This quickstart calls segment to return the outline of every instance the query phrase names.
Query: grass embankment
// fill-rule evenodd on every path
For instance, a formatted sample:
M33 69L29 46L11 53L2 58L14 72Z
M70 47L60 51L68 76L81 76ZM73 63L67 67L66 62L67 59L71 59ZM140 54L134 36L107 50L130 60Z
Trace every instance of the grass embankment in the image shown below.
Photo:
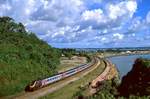
M101 66L99 66L94 70L87 75L80 79L67 85L59 90L57 90L57 91L50 94L41 98L42 99L71 99L73 95L77 90L78 92L78 88L82 85L86 85L91 81L97 77L102 71L103 73L104 68L105 70L105 65L102 61L100 65Z
M25 86L30 82L37 79L44 78L53 74L56 73L56 67L59 63L59 59L60 55L58 50L53 48L43 41L38 39L33 33L26 32L24 27L20 22L19 24L14 22L14 20L8 17L5 17L1 18L0 16L0 97L15 94L24 90Z

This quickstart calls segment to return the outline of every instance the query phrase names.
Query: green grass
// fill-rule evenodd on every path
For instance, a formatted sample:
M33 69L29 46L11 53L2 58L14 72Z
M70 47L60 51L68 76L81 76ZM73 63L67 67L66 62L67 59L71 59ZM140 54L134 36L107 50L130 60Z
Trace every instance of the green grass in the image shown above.
M3 44L0 44L0 97L3 96L5 96L15 94L24 90L25 86L31 82L31 81L47 77L56 73L56 64L58 63L52 60L56 59L59 60L56 58L44 57L44 54L50 52L54 52L49 49L48 44L46 48L41 49L37 47L32 47L34 48L31 51L25 50L25 46L22 46L20 47L13 44L8 44L4 46ZM42 45L39 44L39 47L44 45L45 46L44 44ZM48 54L51 55L55 55L53 54ZM51 63L48 62L52 61ZM32 45L34 46L34 44ZM42 51L39 51L40 50Z
M144 66L147 66L145 67L150 68L150 60L147 59L146 61L146 58L143 62Z
M23 91L25 87L29 82L34 80L51 74L53 73L48 71L48 68L45 67L47 66L39 66L41 65L35 62L34 63L30 63L30 61L20 61L16 62L15 60L14 64L10 65L6 63L2 63L1 61L0 66L0 70L1 68L0 75L0 96L2 96L14 94L18 92Z
M41 79L47 77L56 73L57 67L59 63L60 51L57 49L53 48L50 46L45 42L37 38L35 34L34 33L26 32L24 27L20 22L19 24L14 22L15 21L10 18L6 17L0 17L0 97L15 94L24 90L25 86L30 82L34 80Z
M99 66L94 70L87 75L82 78L81 79L71 83L62 88L61 89L54 92L48 95L41 98L42 99L71 99L73 95L76 91L78 91L79 86L84 85L86 85L95 78L104 70L105 66L103 62L102 62L100 66Z

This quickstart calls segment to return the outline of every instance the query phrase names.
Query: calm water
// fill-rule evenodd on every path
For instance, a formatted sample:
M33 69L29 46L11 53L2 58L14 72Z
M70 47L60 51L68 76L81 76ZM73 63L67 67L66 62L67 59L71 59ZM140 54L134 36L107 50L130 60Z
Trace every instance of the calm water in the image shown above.
M113 63L116 65L120 73L120 76L121 78L125 75L132 69L132 65L133 65L135 60L137 60L135 59L141 57L145 58L149 58L150 60L150 54L145 54L147 55L137 55L123 56L118 56L109 58L112 62Z

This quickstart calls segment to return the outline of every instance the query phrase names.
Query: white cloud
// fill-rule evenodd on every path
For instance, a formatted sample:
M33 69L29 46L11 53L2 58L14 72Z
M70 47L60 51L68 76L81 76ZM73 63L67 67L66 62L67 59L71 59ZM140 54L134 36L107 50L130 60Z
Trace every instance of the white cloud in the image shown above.
M150 22L150 11L149 11L146 17L146 20L149 24Z
M112 44L116 44L122 43L126 44L126 41L136 42L136 38L141 38L141 31L146 31L144 35L149 35L149 29L148 29L150 21L150 11L147 15L147 18L144 20L140 18L133 16L137 9L137 4L136 0L0 0L0 16L5 16L7 15L14 18L17 22L20 21L24 23L28 30L35 32L39 38L41 38L49 43L54 45L59 44L63 46L75 46L80 45L83 47L87 42L87 46L90 45L101 47L114 46L116 46Z
M103 33L108 33L108 31L109 30L105 29L104 28Z
M119 33L115 33L114 35L113 33L113 37L118 38L116 39L122 40L124 36L124 35Z
M104 22L105 21L105 17L102 10L100 9L94 9L96 10L88 11L90 10L85 11L82 15L82 19L86 21L89 20L94 20L98 22Z
M114 20L118 19L118 17L124 17L124 16L128 17L132 17L135 12L137 8L137 4L136 1L132 0L133 1L123 1L117 4L109 4L108 9L109 17Z
M131 17L134 11L135 12L137 8L137 2L135 0L131 0L131 1L126 2L127 9L131 12L132 12Z
M6 14L6 12L10 11L12 8L8 3L6 4L0 4L0 16L3 16L1 15Z
M130 1L124 0L126 1L123 1L115 3L114 3L109 2L108 4L107 2L105 7L92 10L87 10L83 12L81 17L82 19L82 28L87 28L88 25L92 25L93 29L102 29L109 28L109 29L118 27L124 24L130 20L131 18L132 20L133 15L136 11L137 7L137 5L136 1Z
M136 29L140 27L142 22L142 21L140 17L137 17L132 20L131 27L130 28L132 29Z

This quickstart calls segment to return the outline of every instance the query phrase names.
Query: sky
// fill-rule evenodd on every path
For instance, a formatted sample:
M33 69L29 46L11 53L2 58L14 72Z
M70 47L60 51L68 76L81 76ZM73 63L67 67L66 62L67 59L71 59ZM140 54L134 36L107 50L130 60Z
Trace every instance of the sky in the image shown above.
M25 26L27 30L35 33L38 37L54 47L61 48L103 48L126 47L150 47L150 0L0 0L0 16L8 16L13 18L17 22L22 22Z

